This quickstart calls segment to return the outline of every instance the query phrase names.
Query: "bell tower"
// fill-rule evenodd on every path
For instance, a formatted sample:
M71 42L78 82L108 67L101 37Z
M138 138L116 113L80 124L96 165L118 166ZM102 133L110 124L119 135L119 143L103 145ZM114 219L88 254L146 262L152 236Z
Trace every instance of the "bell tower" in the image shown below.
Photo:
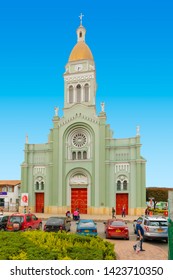
M64 74L64 114L71 108L77 104L81 104L85 106L91 107L95 109L96 86L96 82L95 65L92 53L88 46L85 42L86 29L82 26L82 19L83 15L81 13L80 18L80 24L76 31L77 35L77 42L72 50L65 68L66 70Z

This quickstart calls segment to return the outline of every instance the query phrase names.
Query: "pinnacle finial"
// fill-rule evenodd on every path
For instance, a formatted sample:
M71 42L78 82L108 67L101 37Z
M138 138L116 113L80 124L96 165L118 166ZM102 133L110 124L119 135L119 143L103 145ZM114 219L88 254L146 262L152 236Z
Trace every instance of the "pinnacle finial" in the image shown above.
M25 139L25 143L28 144L28 134L26 134Z
M136 135L139 136L140 134L140 128L139 124L136 128Z
M100 103L101 107L101 111L104 112L105 110L105 103L103 102Z
M80 25L82 25L82 18L85 16L81 13L79 17L80 19Z

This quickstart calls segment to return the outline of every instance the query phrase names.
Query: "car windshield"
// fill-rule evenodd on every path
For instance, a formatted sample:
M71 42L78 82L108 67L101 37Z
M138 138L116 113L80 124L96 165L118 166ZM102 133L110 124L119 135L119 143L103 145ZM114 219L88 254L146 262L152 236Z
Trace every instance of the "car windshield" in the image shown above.
M10 222L14 223L15 222L19 222L20 223L24 221L24 217L22 216L11 216L10 218Z
M109 224L112 226L125 226L125 223L122 221L113 221Z
M167 221L149 221L149 226L168 226L168 225Z
M64 224L64 219L56 218L50 218L48 219L46 224L53 224L60 225Z
M80 227L91 227L95 226L93 222L89 221L91 222L80 222L79 226L80 224Z

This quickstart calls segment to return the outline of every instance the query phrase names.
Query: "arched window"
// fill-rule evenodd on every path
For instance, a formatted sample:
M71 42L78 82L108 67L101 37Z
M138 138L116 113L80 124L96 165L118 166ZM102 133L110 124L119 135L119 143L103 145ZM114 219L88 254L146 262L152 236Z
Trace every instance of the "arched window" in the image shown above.
M80 32L79 36L81 39L82 35L82 32Z
M81 160L81 152L79 150L78 155L78 160Z
M81 103L81 85L78 84L77 87L77 103Z
M123 182L123 190L127 190L127 181L125 179Z
M39 190L39 182L36 182L36 190Z
M41 185L41 190L44 190L44 182L42 180Z
M72 159L75 160L76 160L76 152L73 152L72 155Z
M69 89L69 103L73 103L74 102L73 99L74 99L73 92L73 86L70 86Z
M83 153L83 159L87 159L87 152L85 150Z
M117 182L117 190L121 190L121 181L119 179Z
M89 84L85 84L84 89L84 101L87 102L89 101Z

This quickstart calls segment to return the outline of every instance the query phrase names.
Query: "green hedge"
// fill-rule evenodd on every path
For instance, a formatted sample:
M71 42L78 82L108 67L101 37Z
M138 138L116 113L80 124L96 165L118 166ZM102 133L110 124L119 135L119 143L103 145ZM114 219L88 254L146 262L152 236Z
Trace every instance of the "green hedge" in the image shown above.
M113 244L98 237L89 237L79 236L75 234L59 233L48 233L40 231L29 231L27 232L0 232L0 242L1 246L0 251L0 260L112 260L116 259L116 257Z

